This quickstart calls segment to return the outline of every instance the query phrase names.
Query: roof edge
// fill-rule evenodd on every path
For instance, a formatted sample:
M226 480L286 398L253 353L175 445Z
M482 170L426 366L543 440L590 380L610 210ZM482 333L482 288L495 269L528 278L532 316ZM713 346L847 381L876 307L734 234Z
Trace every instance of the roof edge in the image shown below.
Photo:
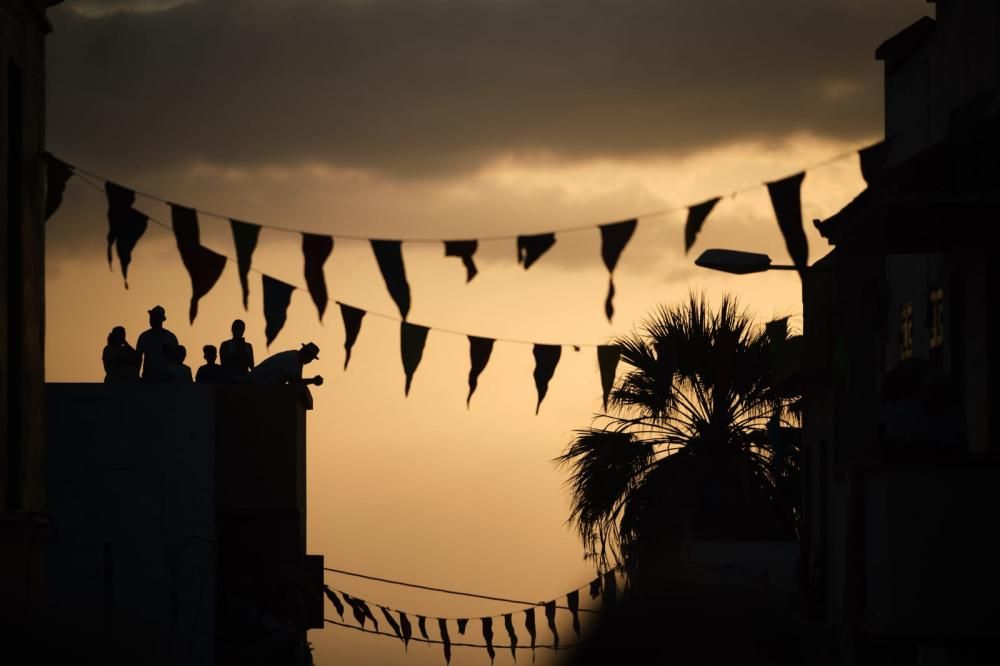
M883 42L875 51L875 59L885 61L888 68L895 69L910 58L935 32L937 23L934 19L928 16L923 16L909 26Z

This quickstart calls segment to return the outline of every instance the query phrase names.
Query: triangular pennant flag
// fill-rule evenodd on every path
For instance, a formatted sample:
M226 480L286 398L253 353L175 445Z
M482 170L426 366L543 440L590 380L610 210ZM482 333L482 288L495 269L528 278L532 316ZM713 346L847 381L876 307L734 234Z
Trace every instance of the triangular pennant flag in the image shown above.
M517 237L518 263L523 265L525 269L529 268L549 249L555 244L555 233L546 233L535 235L522 235Z
M403 636L399 625L389 610L383 606L379 606L380 610L392 629L396 636L402 640Z
M555 621L556 607L555 600L546 603L544 609L547 620L548 626L553 635L553 641L554 650L558 650L559 644L559 637Z
M428 332L428 327L408 323L404 321L401 325L401 353L404 371L406 377L404 394L408 396L414 374L421 360Z
M478 380L479 376L485 368L490 358L493 348L495 340L489 338L485 338L473 336L468 336L470 344L470 356L471 366L468 379L469 391L467 398L467 409L471 401L471 398L478 385Z
M516 649L517 649L518 639L513 625L512 614L508 613L504 615L504 623L508 634L511 652L513 660L516 662L517 658Z
M621 349L618 345L600 345L597 349L599 367L600 371L603 395L603 406L605 411L607 410L609 397L614 384L615 379L616 369L620 359Z
M73 172L69 165L55 157L50 152L44 152L47 182L46 187L46 201L44 217L45 222L56 212L62 203L66 185L68 181L72 176Z
M241 285L244 308L248 311L248 297L249 293L248 274L252 264L252 256L257 244L261 226L236 220L230 220L236 253L237 263Z
M192 286L192 295L189 312L190 323L194 323L198 310L198 301L207 294L216 283L224 270L227 261L226 257L203 247L199 246L191 276Z
M401 250L401 241L389 240L372 240L371 245L381 273L391 296L399 309L402 319L406 320L410 307L410 291L406 276Z
M602 242L601 254L606 267L609 273L609 290L605 304L605 312L607 317L610 322L614 313L613 300L615 292L613 281L613 274L622 252L634 233L638 220L631 219L623 221L600 226Z
M354 617L357 623L364 629L365 626L367 615L358 600L346 593L342 592L341 593L347 603L351 606Z
M365 313L365 311L341 303L339 304L345 329L345 358L344 369L346 370L351 357L351 352L359 334Z
M685 255L691 248L706 219L721 198L717 197L708 200L696 205L689 207L688 214L685 226Z
M421 635L424 640L429 640L429 636L427 632L426 625L426 617L418 615L418 629Z
M330 601L334 607L339 617L343 619L345 609L342 603L333 590L326 586L324 586L324 594Z
M401 629L404 646L404 650L408 648L408 644L412 637L412 626L406 614L399 610L400 621L399 622Z
M132 191L107 180L105 187L108 203L107 219L109 223L107 255L110 269L112 260L112 245L116 248L126 288L128 288L127 275L133 250L146 230L148 222L148 217L131 207L135 200L135 195Z
M589 585L589 594L592 599L596 599L600 596L601 590L601 577L599 576L592 581Z
M266 342L269 347L285 324L287 316L287 310L295 287L266 275L262 275L263 308L266 324Z
M355 599L361 608L366 618L372 621L376 632L380 631L379 630L379 625L378 621L375 617L370 608L365 601L357 598Z
M446 619L440 618L438 620L439 629L446 663L450 664L451 650L451 644L448 632Z
M603 580L602 601L602 606L609 608L614 606L617 601L617 579L614 571L609 571L604 574Z
M445 257L460 257L467 273L467 283L471 281L477 274L478 270L474 262L473 257L478 248L478 240L462 240L460 241L445 241Z
M200 235L197 212L193 209L175 204L170 204L171 210L172 227L175 235L176 243L184 265L190 276L195 272L198 258L198 249L200 245Z
M458 618L456 622L459 634L464 635L467 627L468 619L466 618Z
M302 233L302 249L304 257L304 275L309 292L318 310L320 322L322 320L328 301L328 297L323 268L326 261L332 252L334 244L333 238L329 236Z
M882 177L884 168L888 159L890 146L889 142L884 140L880 142L859 150L860 167L863 178L868 186L872 186Z
M535 612L535 608L529 608L525 610L525 627L530 637L530 644L532 651L533 661L534 661L536 641L536 633Z
M561 345L551 345L535 344L533 350L535 361L535 367L533 375L538 395L538 401L536 407L536 416L539 412L540 406L547 393L549 382L553 375L561 355Z
M192 298L189 313L189 319L193 323L197 313L198 300L208 292L218 279L225 264L225 257L200 246L200 237L198 225L197 212L193 209L175 204L170 204L173 230L180 255L192 282Z
M801 206L801 186L805 176L803 172L775 182L767 183L767 187L775 214L789 253L795 266L801 275L808 265L808 243L803 226Z
M581 631L579 617L579 589L566 594L567 606L572 614L573 626L574 631L579 638Z
M493 645L493 619L489 617L481 618L483 635L485 642L487 651L492 664L495 658L495 651Z

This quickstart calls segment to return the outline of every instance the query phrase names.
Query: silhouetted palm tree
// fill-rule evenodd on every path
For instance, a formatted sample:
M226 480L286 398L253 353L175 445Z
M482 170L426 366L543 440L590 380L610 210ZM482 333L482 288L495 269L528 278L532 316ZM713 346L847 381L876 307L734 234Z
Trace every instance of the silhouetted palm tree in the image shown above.
M602 568L621 565L634 574L644 552L653 552L686 531L696 538L729 539L781 538L794 535L798 482L797 445L787 442L791 400L774 389L771 354L788 339L786 320L778 320L762 331L730 296L724 297L718 310L713 312L704 298L692 295L685 305L657 310L638 332L617 340L626 372L612 388L607 414L597 415L594 426L580 431L557 462L571 468L572 519L587 549Z

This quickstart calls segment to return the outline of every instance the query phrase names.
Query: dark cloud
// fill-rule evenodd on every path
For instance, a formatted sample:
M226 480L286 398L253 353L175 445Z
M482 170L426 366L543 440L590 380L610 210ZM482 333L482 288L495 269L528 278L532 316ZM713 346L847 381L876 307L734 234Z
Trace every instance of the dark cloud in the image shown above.
M145 13L165 11L195 0L74 0L67 5L66 9L75 13L86 16L101 16L116 13Z
M65 156L119 170L165 168L199 159L226 165L293 164L314 161L407 176L445 174L472 169L499 155L538 152L568 160L684 153L741 139L778 139L798 130L846 140L870 136L881 128L881 66L872 59L875 46L924 12L923 0L774 0L764 3L741 0L666 1L662 0L367 0L341 1L205 0L183 3L125 0L90 3L95 7L168 8L163 11L82 15L64 7L52 11L56 29L49 42L50 145Z

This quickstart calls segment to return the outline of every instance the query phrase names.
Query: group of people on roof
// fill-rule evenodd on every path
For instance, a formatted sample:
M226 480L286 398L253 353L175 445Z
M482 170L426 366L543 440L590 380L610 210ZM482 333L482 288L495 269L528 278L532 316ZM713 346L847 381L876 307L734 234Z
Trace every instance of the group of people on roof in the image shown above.
M303 377L303 366L318 359L319 347L313 342L303 343L300 349L278 352L255 365L253 346L244 338L245 323L238 319L233 322L231 328L232 337L221 342L218 349L213 345L205 345L202 349L205 362L193 376L190 366L185 363L187 352L174 333L165 328L166 314L163 306L157 305L148 311L150 327L139 335L134 349L128 342L124 326L115 326L108 336L102 357L105 373L104 383L234 383L323 385L322 376ZM306 405L311 407L311 398Z

